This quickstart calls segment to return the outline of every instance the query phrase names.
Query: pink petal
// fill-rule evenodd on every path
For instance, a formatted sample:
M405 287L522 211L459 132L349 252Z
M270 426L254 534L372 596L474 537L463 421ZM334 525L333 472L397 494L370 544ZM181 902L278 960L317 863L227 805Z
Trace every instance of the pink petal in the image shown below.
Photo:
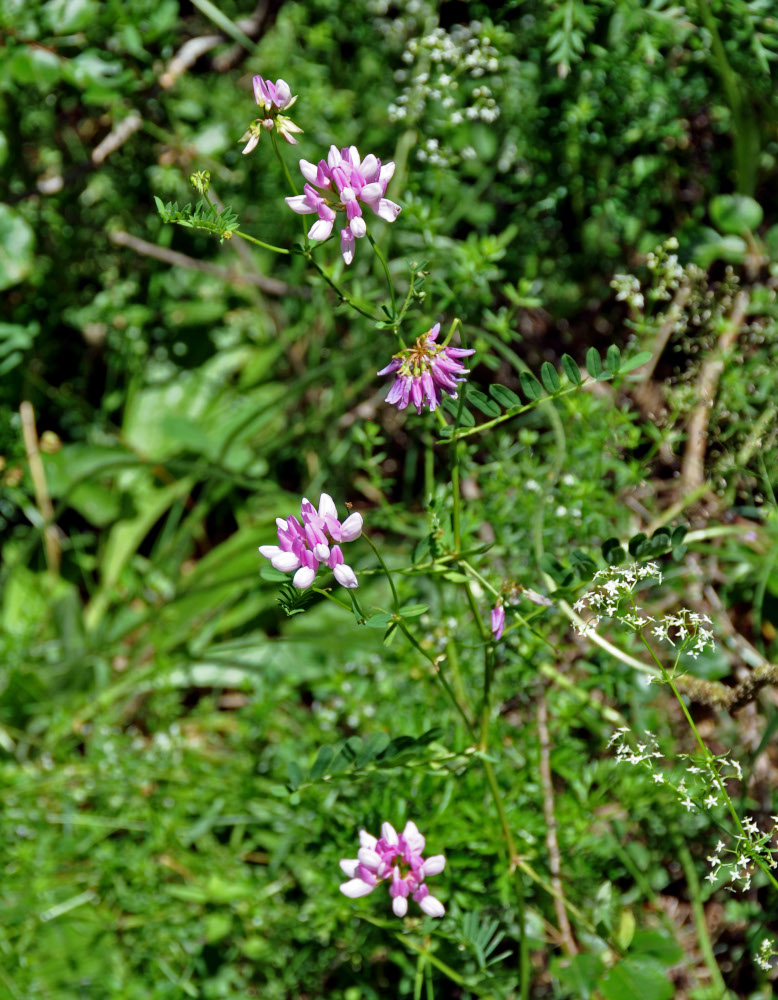
M353 260L354 254L355 238L349 227L345 227L341 232L341 252L346 265L350 265Z
M368 183L374 182L378 176L380 168L380 162L373 153L367 155L360 165L359 170L361 174ZM379 190L379 196L383 194L383 190Z
M391 161L381 166L379 177L379 180L385 192L386 187L393 175L395 170L395 163Z

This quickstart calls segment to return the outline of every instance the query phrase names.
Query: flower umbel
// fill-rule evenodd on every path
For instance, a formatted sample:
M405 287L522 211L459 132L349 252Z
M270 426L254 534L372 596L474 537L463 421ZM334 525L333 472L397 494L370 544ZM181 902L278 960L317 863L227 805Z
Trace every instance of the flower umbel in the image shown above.
M464 377L468 372L457 359L474 354L474 349L455 348L436 344L441 324L437 324L417 340L415 346L398 352L388 366L377 373L381 375L396 373L396 378L386 398L387 402L397 405L398 409L404 409L412 402L420 415L425 404L432 412L440 405L443 392L456 400L458 383L465 381Z
M250 124L242 140L246 142L243 153L248 154L257 146L263 129L269 131L276 127L279 134L290 144L299 144L293 134L304 131L281 112L291 107L297 101L297 95L292 96L289 85L282 79L277 80L275 84L257 74L252 81L256 104L262 109L263 115Z
M362 515L356 512L350 515L341 523L337 516L337 510L333 500L327 493L321 493L318 510L305 497L301 503L301 521L292 515L286 519L276 518L279 545L264 545L259 547L260 553L270 560L272 566L282 572L296 571L291 583L300 589L306 589L311 586L320 565L325 565L331 569L338 583L351 590L359 585L352 569L345 562L339 543L351 541L359 537L362 531Z
M362 214L362 206L366 205L378 216L388 222L394 222L401 210L400 206L384 197L387 186L395 170L395 164L391 162L384 164L371 153L361 160L356 146L339 150L332 145L326 161L322 159L317 165L301 159L299 163L301 171L307 182L304 186L304 194L285 198L290 208L298 214L317 214L318 218L307 234L311 240L322 241L330 237L337 213L345 212L347 223L341 231L341 252L347 265L353 261L355 240L366 236L367 226ZM317 188L324 189L324 195Z
M438 899L430 894L425 882L426 877L442 872L447 861L442 854L423 859L422 853L425 847L425 839L413 822L409 820L400 834L386 821L381 827L381 837L377 839L362 829L359 834L360 848L356 859L340 859L340 867L350 880L340 885L340 891L351 899L367 895L382 881L389 881L393 912L399 918L407 914L409 894L418 903L423 912L430 916L439 917L444 915L445 909Z

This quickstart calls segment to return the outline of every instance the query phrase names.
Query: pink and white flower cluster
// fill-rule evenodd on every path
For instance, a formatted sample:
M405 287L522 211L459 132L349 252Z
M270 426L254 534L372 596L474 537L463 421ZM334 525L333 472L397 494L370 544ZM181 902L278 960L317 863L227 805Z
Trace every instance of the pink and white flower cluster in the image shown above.
M335 503L327 493L321 493L318 511L305 497L301 503L301 521L294 516L286 518L276 518L279 545L264 545L259 547L260 554L269 559L274 568L282 572L296 571L291 583L300 589L306 589L311 586L320 565L325 565L331 569L338 583L350 590L359 586L353 570L345 562L339 543L355 540L362 532L363 518L358 512L352 513L342 523L338 518Z
M417 902L424 913L434 917L443 917L445 909L441 902L430 894L425 882L426 877L438 874L445 868L446 860L443 854L424 859L422 855L426 841L413 822L408 821L400 835L388 821L381 824L381 838L376 838L363 830L359 834L360 848L356 859L340 859L340 867L350 880L340 885L340 891L351 899L367 895L382 881L389 881L393 912L399 918L407 914L409 894Z
M290 144L299 144L293 133L302 133L302 129L281 112L291 107L297 101L297 95L292 96L290 87L284 80L278 79L275 84L259 75L255 75L252 80L255 102L262 109L263 115L250 124L242 140L246 142L243 153L248 154L257 146L263 130L271 131L275 127L280 135Z
M366 236L367 228L361 209L365 205L386 222L394 222L401 210L400 206L385 197L386 188L395 170L394 162L383 164L374 154L369 154L361 161L357 147L353 146L339 150L332 144L326 162L323 158L317 165L303 159L299 161L300 169L307 182L304 186L304 194L285 198L290 208L298 214L316 214L318 218L307 234L311 240L322 241L329 238L338 212L345 212L347 224L341 231L341 252L347 266L353 261L355 240ZM323 189L324 195L315 189Z
M417 340L415 346L399 352L388 365L377 373L381 375L397 372L397 377L386 397L387 402L397 405L398 409L404 409L412 402L420 415L425 404L432 412L440 405L443 393L457 399L457 386L469 372L457 359L474 354L474 349L455 348L435 344L440 330L440 324L436 324L433 328Z

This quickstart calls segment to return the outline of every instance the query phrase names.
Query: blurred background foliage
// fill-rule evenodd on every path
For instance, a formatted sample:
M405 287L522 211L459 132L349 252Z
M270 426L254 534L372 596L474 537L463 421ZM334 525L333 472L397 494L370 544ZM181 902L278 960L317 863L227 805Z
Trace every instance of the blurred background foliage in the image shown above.
M778 27L771 0L576 0L481 3L370 0L248 3L231 0L0 0L0 425L2 581L0 741L4 826L0 989L10 997L373 997L414 995L416 958L390 930L359 919L337 891L337 857L350 853L356 827L411 815L449 856L449 922L437 951L468 985L442 984L439 996L511 995L516 960L487 967L483 929L497 918L511 948L518 932L496 830L474 837L485 808L459 732L412 650L348 623L319 602L287 622L255 548L273 539L275 518L323 489L356 505L401 568L447 541L447 485L431 483L422 424L385 407L375 372L390 360L390 339L344 309L298 255L288 258L162 223L153 200L193 202L189 173L209 169L214 198L237 213L243 229L282 247L298 239L298 222L282 202L286 182L266 139L246 158L239 141L254 113L250 76L283 77L300 96L292 117L306 132L285 158L319 160L333 141L398 163L390 194L404 209L395 226L372 225L403 291L412 261L428 273L409 334L458 315L477 356L476 385L498 381L518 391L520 372L610 346L653 352L649 377L567 396L481 438L468 449L466 530L474 544L495 543L483 573L541 590L545 574L585 583L605 541L684 519L698 535L690 566L670 561L670 589L715 587L731 626L762 656L775 659L778 592L775 423L778 104L775 85ZM597 905L597 925L618 929L627 910L648 928L633 946L645 997L721 995L689 933L700 890L680 860L684 838L701 864L711 831L616 772L602 748L611 730L603 698L674 746L676 722L626 667L572 642L559 615L526 604L537 630L565 648L574 680L550 691L559 823L573 899ZM534 720L546 645L529 631L498 673L507 808L528 854L546 864ZM768 996L748 962L777 906L760 891L716 903L723 962L735 996ZM450 581L406 577L400 598L424 604L425 643L466 660L474 642ZM703 369L744 294L748 303L709 414L703 479L691 483L681 459ZM743 798L775 812L774 764L762 754L778 719L774 700L747 722L718 717L710 738L760 764ZM590 996L603 970L547 962L548 899L529 900L538 996ZM346 752L340 777L286 789L290 763L306 774L318 746L379 733L410 738L359 768ZM20 404L31 403L56 530L50 533L28 468ZM381 275L363 247L346 275L338 257L333 273L364 302L381 303ZM672 234L680 243L674 279L647 267L647 255ZM696 667L702 677L729 677L739 660L728 645ZM612 278L636 273L646 303L613 294ZM364 550L360 580L377 605L387 599ZM484 908L484 926L466 918L476 898ZM476 684L463 663L463 691Z

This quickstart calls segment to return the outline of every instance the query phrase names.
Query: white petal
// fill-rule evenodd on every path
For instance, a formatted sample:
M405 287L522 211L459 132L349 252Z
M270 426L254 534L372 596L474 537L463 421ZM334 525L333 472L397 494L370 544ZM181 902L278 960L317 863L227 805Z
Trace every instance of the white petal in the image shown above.
M272 559L283 551L278 545L264 545L259 547L259 551L266 559Z
M371 153L367 155L360 165L359 167L359 171L368 182L372 182L378 174L378 161L375 155Z
M313 547L313 552L316 559L323 563L328 561L330 554L329 546L325 543L318 543Z
M385 189L393 175L395 170L395 163L392 161L382 165L379 176L379 181Z
M360 193L360 199L365 202L369 202L378 200L383 196L384 191L380 183L376 182L365 185Z
M403 917L407 914L408 904L407 898L400 896L395 896L392 902L392 907L394 914L398 917Z
M331 496L323 492L320 496L318 512L320 517L324 518L325 517L330 516L337 519L337 508Z
M396 831L390 823L384 822L381 827L381 834L383 839L390 845L397 845L399 837Z
M360 215L350 220L349 226L354 237L357 238L363 238L366 233L366 225L363 218Z
M318 172L318 166L304 159L299 159L299 167L301 172L306 180L313 185L315 185Z
M377 842L377 838L370 834L365 830L361 830L359 833L360 846L368 848L375 849Z
M401 207L388 199L382 198L379 202L376 208L374 204L370 206L379 217L389 222L393 222L401 212Z
M315 578L316 570L305 566L298 569L292 581L293 585L300 589L306 589L311 586Z
M341 541L347 542L355 540L361 535L363 526L363 519L361 513L354 512L341 524Z
M445 913L445 908L436 898L431 895L427 895L419 904L420 908L428 915L434 917L442 917Z
M345 564L339 564L334 567L333 574L337 582L348 589L354 589L358 587L358 581L352 569Z
M333 226L333 220L318 219L311 228L308 233L309 238L314 240L321 241L325 240L330 236Z
M354 878L359 864L358 859L341 859L339 862L340 867L344 873L350 878Z
M382 860L378 853L372 849L367 847L361 847L358 853L358 861L373 871L377 871L382 864Z
M300 560L292 551L281 552L271 559L271 565L277 570L281 572L289 572L300 568Z
M374 887L358 878L354 878L348 882L344 883L339 886L341 892L349 898L358 898L367 895L372 891Z
M426 841L424 837L413 822L409 820L404 827L402 835L407 845L415 852L420 854L424 849Z
M316 210L309 204L305 195L298 195L291 197L286 197L285 200L289 207L298 214L313 214Z
M430 857L424 861L421 870L422 875L425 877L438 874L444 870L446 863L446 859L444 855L436 855Z

